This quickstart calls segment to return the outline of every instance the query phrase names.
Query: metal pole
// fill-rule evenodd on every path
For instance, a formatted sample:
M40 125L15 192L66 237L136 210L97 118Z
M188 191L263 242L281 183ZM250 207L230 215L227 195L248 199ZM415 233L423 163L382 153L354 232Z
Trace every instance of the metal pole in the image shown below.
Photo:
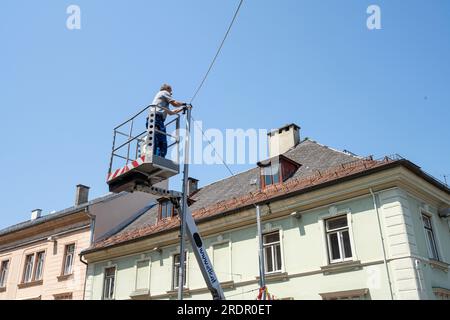
M264 288L265 286L265 263L264 259L263 242L262 232L261 225L261 221L260 206L258 205L256 206L257 220L257 228L259 243L259 266L260 284L260 288ZM266 300L266 292L265 289L262 296L262 300Z
M108 174L109 176L112 172L112 167L114 159L115 148L116 136L116 130L114 130L113 143L112 147L112 151L110 160L110 164L108 172Z
M183 300L184 281L185 275L185 244L186 224L187 202L188 183L189 155L189 149L190 145L189 141L190 137L191 113L191 106L187 108L186 120L186 124L184 158L183 182L182 191L181 216L180 244L180 259L178 293L178 300Z

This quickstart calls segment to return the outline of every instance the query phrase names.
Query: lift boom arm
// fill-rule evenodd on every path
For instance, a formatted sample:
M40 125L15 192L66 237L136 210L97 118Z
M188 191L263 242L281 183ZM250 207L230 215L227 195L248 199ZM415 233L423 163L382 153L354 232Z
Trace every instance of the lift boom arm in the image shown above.
M206 284L212 295L214 300L226 300L220 284L203 243L202 239L198 231L197 227L189 209L188 208L185 216L186 220L186 226L188 237L191 243L192 248Z

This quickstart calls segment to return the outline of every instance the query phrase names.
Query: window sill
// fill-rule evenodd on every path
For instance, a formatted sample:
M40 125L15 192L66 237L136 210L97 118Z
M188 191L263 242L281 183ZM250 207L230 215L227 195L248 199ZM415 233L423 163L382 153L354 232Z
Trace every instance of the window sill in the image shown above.
M450 290L443 288L437 287L433 287L432 289L435 295L441 296L445 296L450 295Z
M431 259L430 258L429 263L432 268L438 269L442 271L447 273L449 270L449 264L444 262Z
M147 299L150 297L150 291L147 289L139 289L134 291L130 294L130 298L134 300L138 300Z
M6 292L6 287L0 287L0 293L5 292Z
M70 279L73 278L73 274L70 274L66 275L61 275L57 277L58 282L65 281Z
M178 295L178 289L174 289L166 292L169 297L177 297ZM189 288L186 288L186 286L183 290L183 296L186 297L190 297L191 295Z
M288 280L288 273L286 272L279 272L275 273L265 274L265 281L267 282L284 281ZM256 278L259 282L260 277L258 276Z
M220 283L220 284L223 290L224 289L234 289L235 287L235 283L232 279L231 281L225 281Z
M326 266L322 266L320 267L323 273L326 274L345 272L358 270L362 268L361 262L359 260L357 261L352 261L342 262L330 264Z
M31 282L18 284L18 288L20 289L32 287L37 286L39 286L43 284L43 280L38 280L40 281L35 281Z

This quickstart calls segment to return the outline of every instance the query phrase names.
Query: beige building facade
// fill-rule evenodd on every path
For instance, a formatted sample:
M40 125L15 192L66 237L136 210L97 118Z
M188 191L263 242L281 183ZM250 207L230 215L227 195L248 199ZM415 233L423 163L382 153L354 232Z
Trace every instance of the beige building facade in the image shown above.
M30 220L0 231L0 300L84 300L84 290L86 274L86 263L80 259L80 252L89 247L92 242L108 235L108 232L113 232L129 219L138 216L151 206L152 198L145 194L140 193L111 195L88 201L88 188L80 185L77 189L75 206L62 211L43 216L40 210L33 210Z

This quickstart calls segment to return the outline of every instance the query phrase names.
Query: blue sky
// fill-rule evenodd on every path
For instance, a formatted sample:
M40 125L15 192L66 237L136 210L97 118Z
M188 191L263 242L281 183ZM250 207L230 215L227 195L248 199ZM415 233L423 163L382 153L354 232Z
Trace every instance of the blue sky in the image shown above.
M204 128L275 128L293 121L302 127L301 135L338 149L346 149L358 154L380 156L397 153L409 159L440 179L450 172L450 58L450 2L446 0L370 0L339 1L335 0L246 0L222 53L195 104L194 117L203 121ZM2 182L0 186L0 228L28 219L32 208L43 208L45 213L71 206L74 200L75 185L81 183L91 186L91 198L108 193L105 179L112 140L112 128L140 108L150 103L156 90L162 82L172 83L176 99L186 100L190 98L204 73L228 25L238 1L222 0L109 1L103 0L41 1L1 0L0 5L0 125ZM228 176L225 166L192 165L191 173L203 185ZM382 30L368 31L366 9L371 4L380 5L382 14ZM80 5L82 29L71 31L66 28L66 8L71 4ZM250 166L232 166L233 171L241 172ZM181 176L173 181L176 187Z

